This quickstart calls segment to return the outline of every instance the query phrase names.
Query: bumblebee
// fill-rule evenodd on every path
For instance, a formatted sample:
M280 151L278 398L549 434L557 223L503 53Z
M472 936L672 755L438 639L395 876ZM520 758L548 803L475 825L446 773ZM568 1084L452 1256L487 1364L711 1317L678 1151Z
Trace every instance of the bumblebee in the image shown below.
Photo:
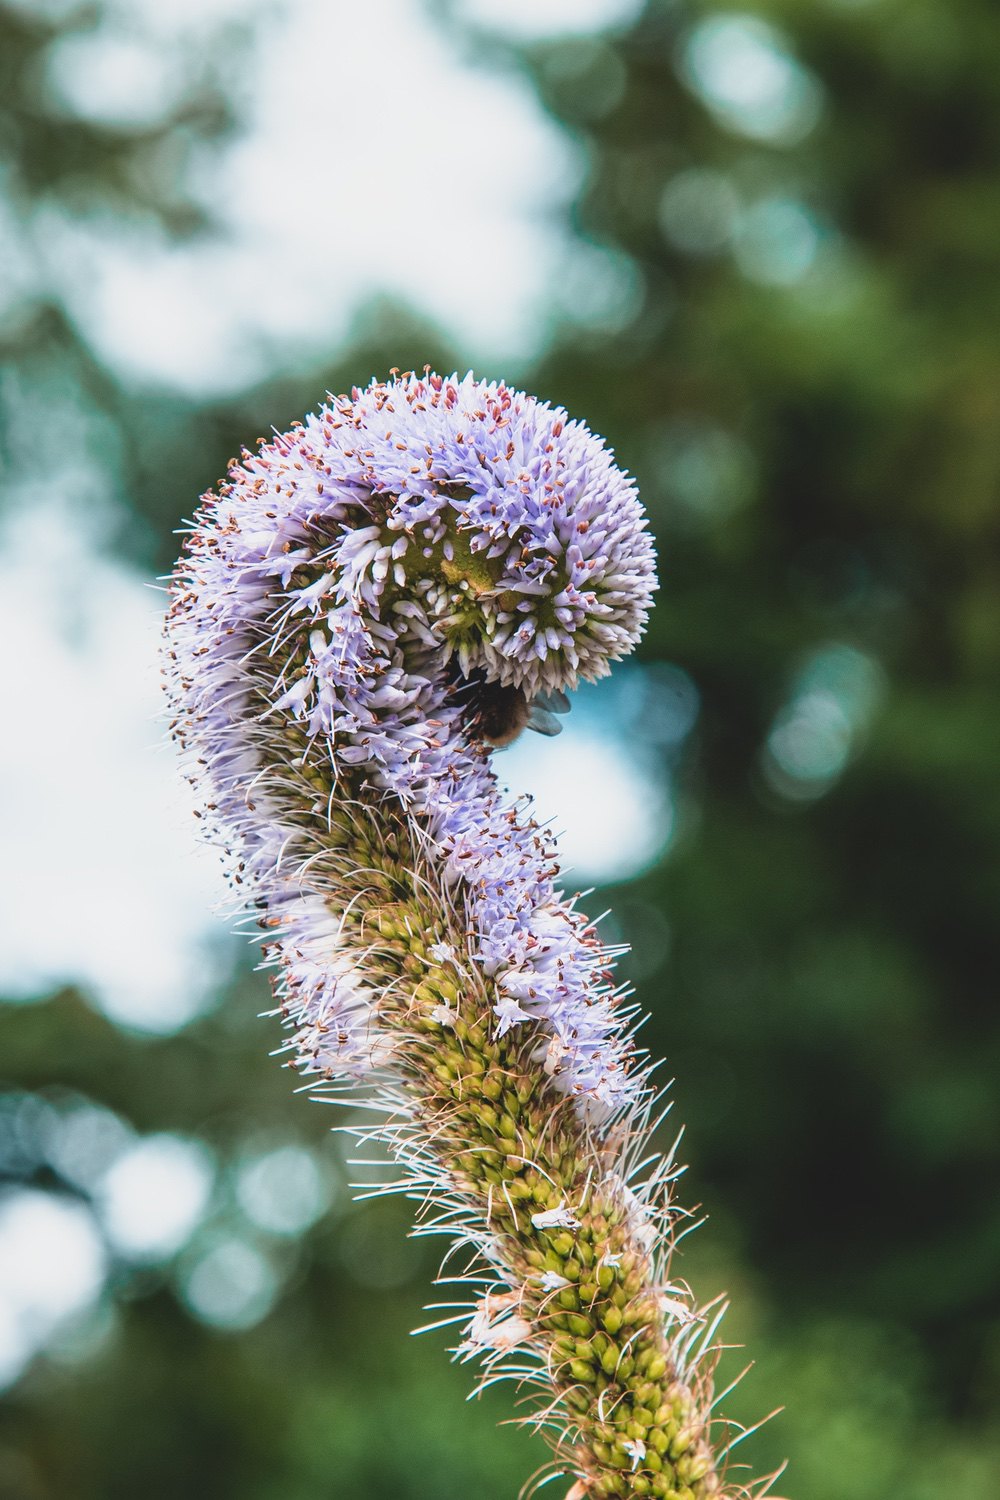
M549 737L560 733L562 726L557 716L569 712L570 702L566 694L558 690L528 698L522 689L485 680L480 673L468 679L465 691L469 723L483 740L496 749L505 748L514 742L527 727Z

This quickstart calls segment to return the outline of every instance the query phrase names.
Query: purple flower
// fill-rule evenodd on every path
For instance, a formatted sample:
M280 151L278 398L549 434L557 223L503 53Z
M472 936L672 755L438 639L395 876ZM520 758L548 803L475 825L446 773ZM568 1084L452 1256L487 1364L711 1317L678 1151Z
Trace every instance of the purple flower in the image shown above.
M725 1449L717 1441L710 1386L718 1315L708 1319L668 1274L678 1215L670 1201L675 1162L647 1149L654 1099L630 1038L634 1011L590 922L560 890L557 850L524 801L505 801L492 768L491 749L529 725L553 733L568 690L605 674L639 639L655 582L653 551L635 489L601 442L563 412L499 384L430 375L377 383L331 403L236 464L218 493L207 495L172 582L165 668L175 724L213 836L226 850L237 900L263 927L294 1064L386 1113L372 1129L404 1167L385 1191L406 1190L422 1203L417 1233L445 1233L472 1258L459 1280L475 1294L442 1322L466 1323L457 1355L484 1361L484 1385L505 1375L544 1391L536 1422L554 1435L558 1466L579 1479L570 1494L722 1496Z
M456 686L458 677L516 687L547 725L549 696L602 676L639 638L655 581L653 551L636 491L600 440L563 412L497 383L410 376L338 399L235 466L218 496L208 496L173 584L168 679L181 736L191 749L192 774L215 817L245 888L266 906L274 931L286 1013L297 1027L306 1068L357 1077L385 1058L372 988L352 957L337 955L337 921L295 857L300 840L267 785L288 752L286 726L291 719L308 735L308 755L328 758L335 777L356 774L397 798L419 824L426 850L468 914L468 958L494 983L500 1031L536 1020L550 1033L549 1072L562 1088L612 1108L634 1093L628 1021L610 977L610 959L584 917L558 891L555 850L524 807L507 805ZM280 662L268 706L255 710L240 682L269 661Z

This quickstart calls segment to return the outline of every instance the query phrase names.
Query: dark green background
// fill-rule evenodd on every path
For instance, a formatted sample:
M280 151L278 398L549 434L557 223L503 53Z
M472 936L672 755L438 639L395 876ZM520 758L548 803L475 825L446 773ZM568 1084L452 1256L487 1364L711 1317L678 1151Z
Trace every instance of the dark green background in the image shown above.
M505 375L584 416L638 478L662 552L662 590L640 658L681 668L697 688L701 711L675 765L682 824L666 859L641 879L595 896L634 943L648 1046L667 1059L690 1167L685 1192L711 1216L686 1249L682 1270L703 1296L732 1293L729 1334L757 1363L730 1407L747 1420L787 1407L745 1450L758 1471L791 1458L781 1491L802 1500L988 1500L1000 1493L1000 1120L1000 1028L997 1021L997 676L1000 641L1000 13L993 0L779 0L740 7L771 20L823 88L821 119L797 144L760 143L723 127L677 76L679 40L713 5L662 1L620 35L511 50L472 34L492 65L522 69L587 158L572 231L619 257L633 291L614 317L567 307L544 332L544 352ZM268 1318L240 1336L203 1327L175 1297L173 1270L114 1270L114 1331L84 1363L41 1356L8 1395L0 1426L2 1500L156 1500L202 1494L229 1500L512 1498L543 1449L497 1421L511 1411L509 1391L465 1407L470 1372L447 1365L443 1334L410 1341L436 1264L432 1245L402 1260L407 1205L339 1205L296 1244L265 1247L280 1265L285 1289ZM0 347L19 398L0 400L0 445L26 462L23 424L68 390L100 437L102 460L129 517L115 545L150 572L170 566L176 525L242 442L388 367L464 367L467 357L405 309L379 304L321 367L286 369L233 399L202 402L124 384L43 288L0 327ZM278 1039L249 963L212 1014L167 1040L143 1040L116 1029L71 992L0 1011L0 1075L7 1090L103 1101L137 1127L201 1135L226 1163L260 1130L312 1144L336 1165L328 1112L311 1105L267 1054ZM9 211L26 220L43 200L69 216L109 210L125 224L157 218L178 238L210 232L176 184L149 167L153 137L223 150L234 123L225 67L241 38L219 37L219 68L200 58L198 91L154 132L101 130L46 114L33 79L51 27L0 3L0 133ZM821 237L816 268L793 285L755 278L710 224L697 245L663 231L665 186L694 167L745 199L792 199ZM765 749L774 724L793 716L797 682L835 645L882 687L840 776L782 781ZM9 1178L69 1190L22 1138L2 1162ZM237 1209L220 1189L212 1223L237 1222Z

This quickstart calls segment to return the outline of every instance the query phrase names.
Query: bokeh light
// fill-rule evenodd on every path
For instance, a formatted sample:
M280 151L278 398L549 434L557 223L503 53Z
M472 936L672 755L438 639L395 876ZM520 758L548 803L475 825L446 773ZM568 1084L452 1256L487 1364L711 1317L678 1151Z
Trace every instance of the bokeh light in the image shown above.
M89 1306L102 1290L104 1270L104 1251L95 1220L84 1205L49 1193L31 1190L9 1193L0 1198L0 1386L11 1383L62 1323Z
M733 14L708 17L693 28L681 52L682 75L724 126L747 136L779 145L794 145L812 130L821 114L822 92L816 80L790 53L780 31L750 14Z
M204 1144L163 1133L141 1139L126 1149L111 1165L98 1185L97 1202L108 1239L118 1254L131 1260L162 1260L171 1256L185 1244L205 1211L211 1193L213 1166Z

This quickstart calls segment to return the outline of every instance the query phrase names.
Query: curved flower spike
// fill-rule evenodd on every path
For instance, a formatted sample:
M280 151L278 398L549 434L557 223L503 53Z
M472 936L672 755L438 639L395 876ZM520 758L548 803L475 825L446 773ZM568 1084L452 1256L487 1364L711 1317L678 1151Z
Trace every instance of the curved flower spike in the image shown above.
M600 440L564 413L501 385L426 373L356 389L242 458L202 507L172 581L165 661L175 726L213 838L229 851L231 881L262 923L295 1065L334 1092L363 1093L386 1107L378 1130L405 1169L402 1189L423 1202L417 1233L445 1233L471 1256L463 1281L474 1290L457 1355L483 1361L485 1385L506 1374L539 1391L535 1417L579 1495L650 1495L688 1500L726 1493L723 1440L715 1441L710 1414L717 1317L697 1308L666 1272L679 1213L671 1206L672 1157L637 1178L655 1100L630 1034L634 1016L592 925L558 889L556 851L523 804L503 800L489 753L530 724L551 732L570 688L603 675L639 638L655 583L653 550L635 489Z

